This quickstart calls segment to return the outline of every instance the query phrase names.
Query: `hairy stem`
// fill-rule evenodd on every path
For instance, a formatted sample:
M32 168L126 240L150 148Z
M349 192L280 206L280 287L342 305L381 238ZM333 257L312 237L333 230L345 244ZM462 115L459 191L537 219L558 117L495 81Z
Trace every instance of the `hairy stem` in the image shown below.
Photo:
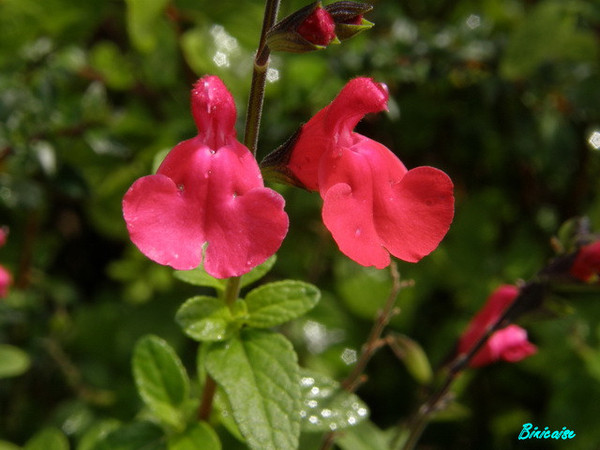
M254 61L254 67L253 72L245 126L244 143L256 157L260 124L264 100L264 95L267 71L269 63L270 50L266 44L266 38L268 31L272 28L276 21L280 0L267 0L259 44Z

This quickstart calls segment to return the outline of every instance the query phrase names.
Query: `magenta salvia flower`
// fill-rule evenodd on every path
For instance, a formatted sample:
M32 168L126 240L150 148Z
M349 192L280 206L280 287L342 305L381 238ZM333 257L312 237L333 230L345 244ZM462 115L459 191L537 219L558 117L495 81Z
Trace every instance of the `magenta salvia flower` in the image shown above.
M586 282L594 279L594 276L600 275L600 241L598 241L584 246L580 248L570 269L570 272L572 276Z
M249 150L236 139L235 127L236 111L233 98L221 80L215 76L204 76L194 85L191 96L192 112L198 131L198 136L180 143L169 152L156 174L137 179L125 195L123 201L123 212L131 240L147 257L161 264L184 270L195 268L203 262L205 271L216 278L225 278L245 274L277 251L288 229L288 218L283 210L284 200L278 193L265 187L258 165Z
M473 357L469 363L470 367L480 367L501 360L509 362L517 362L537 352L536 346L529 342L526 330L516 325L512 324L494 332L478 352ZM493 291L485 305L474 317L461 337L458 346L458 353L468 353L475 344L500 317L519 295L519 290L516 286L504 285Z
M453 183L445 173L432 167L420 167L410 170L385 146L352 130L365 114L385 110L389 96L386 86L367 78L356 78L347 83L337 97L303 126L295 143L285 170L302 185L310 190L319 191L324 201L322 214L323 220L342 252L361 265L382 268L390 264L390 254L409 262L416 262L436 248L449 229L454 213Z

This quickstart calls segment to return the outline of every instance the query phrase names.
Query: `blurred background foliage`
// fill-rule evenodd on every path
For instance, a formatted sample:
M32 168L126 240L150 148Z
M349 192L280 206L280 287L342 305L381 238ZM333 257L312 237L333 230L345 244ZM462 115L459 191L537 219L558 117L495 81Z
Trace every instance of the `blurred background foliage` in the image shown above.
M208 72L222 77L237 100L241 134L254 48L257 44L263 10L263 1L153 0L1 0L0 5L0 224L10 227L8 242L0 251L0 262L12 271L15 280L8 297L0 300L0 342L25 351L24 374L0 379L0 439L20 446L42 428L47 439L62 439L59 428L76 448L85 448L85 436L119 421L131 421L140 406L129 367L134 341L148 332L170 341L192 371L196 345L183 337L172 317L183 300L198 291L174 279L171 270L146 260L129 241L121 214L120 200L132 181L153 171L167 150L195 133L189 110L189 89L195 78ZM420 342L434 366L443 363L466 324L497 285L531 277L553 255L549 241L562 222L575 215L588 215L597 231L600 224L600 114L600 2L580 0L378 0L368 18L377 26L340 46L309 55L273 55L258 156L266 155L330 100L351 76L366 75L388 84L392 96L389 113L367 117L357 129L393 149L407 166L433 165L447 172L455 182L457 203L454 224L440 248L418 264L399 263L403 279L414 279L415 287L402 291L391 328ZM456 388L458 407L430 426L422 437L424 448L512 448L523 423L576 430L574 441L556 443L556 448L591 449L600 443L600 297L569 301L570 313L560 317L542 316L525 323L540 353L518 364L499 364L464 374ZM339 379L349 372L354 350L358 351L391 286L388 272L362 268L341 255L320 220L320 197L294 188L277 186L286 198L291 227L269 279L298 278L317 284L325 297L310 315L283 330L295 343L302 363ZM379 351L366 372L370 378L357 392L371 406L372 422L385 430L407 416L422 398L423 388L390 350ZM280 18L305 4L298 0L282 0ZM552 448L553 442L530 443L527 448Z

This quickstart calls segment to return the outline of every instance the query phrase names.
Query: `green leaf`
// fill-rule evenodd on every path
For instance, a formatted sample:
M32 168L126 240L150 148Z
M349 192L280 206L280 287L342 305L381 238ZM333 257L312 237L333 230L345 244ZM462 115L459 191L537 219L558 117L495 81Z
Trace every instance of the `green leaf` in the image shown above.
M221 450L221 444L217 435L211 426L204 422L200 422L191 425L183 433L175 435L168 439L168 450Z
M83 435L78 443L77 450L97 450L97 446L106 436L120 427L120 423L115 419L108 419L97 423L90 427Z
M260 279L266 275L270 271L274 265L276 261L276 255L274 254L263 263L259 265L246 274L242 275L241 280L241 287L244 287Z
M165 439L163 432L160 427L150 422L142 421L144 422L136 422L126 425L115 430L110 433L101 441L97 445L93 450L166 450Z
M134 348L133 363L133 372L137 389L143 401L160 420L169 425L179 428L183 428L184 407L189 394L189 380L186 372L180 360L168 343L156 336L149 335L140 339Z
M302 393L302 405L300 411L302 419L302 430L310 432L334 431L356 425L368 417L369 411L367 405L356 395L341 389L339 383L326 376L303 369L301 373L300 385Z
M0 441L0 450L19 450L22 448L18 446L7 441L1 440Z
M395 353L404 363L408 371L418 383L422 384L427 384L432 380L433 372L428 358L422 347L415 341L404 335L394 335L390 344Z
M156 31L157 26L161 25L160 21L163 11L170 0L155 0L151 1L143 0L126 0L127 8L127 24L130 37L134 45L140 50L144 52L150 52L155 49L157 44Z
M228 338L241 327L241 322L235 319L238 316L245 317L245 302L241 301L236 302L233 307L234 313L227 307L223 301L212 297L202 296L198 296L189 299L180 307L176 314L176 320L188 336L197 341L220 341Z
M223 343L212 344L206 355L206 368L208 372L225 392L231 405L235 421L251 449L274 450L297 449L300 430L300 417L298 413L300 402L299 369L297 363L297 357L290 342L280 334L263 330L246 329L241 332L239 337Z
M69 444L67 439L63 432L56 428L52 427L48 427L43 429L34 435L24 446L24 450L69 450Z
M25 352L17 347L6 344L0 344L0 379L10 377L17 376L27 371L30 365L30 358Z
M207 274L201 266L195 269L184 271L175 271L174 276L180 280L196 286L211 287L215 289L219 292L223 292L225 290L226 280L217 279Z
M248 293L246 300L249 316L247 322L248 326L259 328L269 328L286 322L301 316L314 307L318 302L320 298L320 291L313 285L299 281L285 280L264 285L257 288Z
M389 450L390 447L384 432L367 419L360 424L345 431L336 438L336 444L340 446L343 450Z

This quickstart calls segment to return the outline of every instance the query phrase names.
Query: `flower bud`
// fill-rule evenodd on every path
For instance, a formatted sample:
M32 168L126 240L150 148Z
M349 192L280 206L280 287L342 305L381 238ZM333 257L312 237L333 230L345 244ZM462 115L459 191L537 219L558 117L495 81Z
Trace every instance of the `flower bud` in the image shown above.
M336 25L333 19L327 10L323 8L321 2L316 2L297 11L279 22L271 29L267 35L267 44L271 51L283 51L295 53L302 53L322 49L332 43L340 43L335 34Z
M325 7L325 9L331 16L335 23L335 32L339 40L343 41L350 38L363 31L371 28L375 24L363 18L364 14L372 10L372 5L348 1L339 1Z
M600 241L596 241L596 242L586 245L580 248L570 269L570 274L574 277L585 282L595 282L600 274Z

